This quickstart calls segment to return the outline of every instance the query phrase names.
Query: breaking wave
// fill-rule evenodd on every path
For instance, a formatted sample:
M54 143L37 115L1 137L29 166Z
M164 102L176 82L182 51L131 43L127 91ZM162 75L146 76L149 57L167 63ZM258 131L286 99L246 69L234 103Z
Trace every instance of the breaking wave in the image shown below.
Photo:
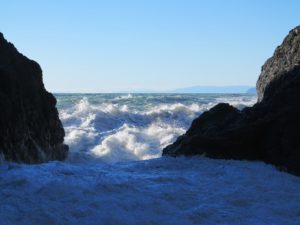
M256 96L228 95L195 95L147 94L143 95L139 94L118 95L114 94L99 94L95 95L57 95L59 105L60 117L65 128L66 134L65 141L70 147L69 160L74 161L85 159L98 159L107 162L143 160L159 157L163 148L174 141L187 130L193 120L203 112L220 102L228 102L240 108L253 104L256 100Z
M234 224L282 224L289 225L300 224L299 204L300 200L300 178L276 170L273 166L260 162L255 162L208 159L204 157L178 158L164 157L152 159L160 156L162 148L173 141L189 127L192 120L205 110L222 101L229 102L240 108L253 104L256 100L254 96L225 95L130 95L78 95L57 95L60 115L66 130L66 143L70 145L70 153L67 162L54 161L42 164L29 165L6 162L0 154L0 224L7 225L44 225L60 224L85 225L112 224L116 225L143 224L168 224L172 225L191 224Z

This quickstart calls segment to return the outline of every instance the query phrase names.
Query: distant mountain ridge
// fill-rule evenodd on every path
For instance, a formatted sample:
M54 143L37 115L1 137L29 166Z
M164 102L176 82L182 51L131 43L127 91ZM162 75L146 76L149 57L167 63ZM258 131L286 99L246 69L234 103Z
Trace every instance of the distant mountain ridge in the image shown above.
M256 93L256 91L255 87L248 86L244 85L238 85L234 86L194 86L183 88L176 89L171 91L171 93L225 93Z
M248 89L246 93L251 94L256 94L257 92L255 87Z

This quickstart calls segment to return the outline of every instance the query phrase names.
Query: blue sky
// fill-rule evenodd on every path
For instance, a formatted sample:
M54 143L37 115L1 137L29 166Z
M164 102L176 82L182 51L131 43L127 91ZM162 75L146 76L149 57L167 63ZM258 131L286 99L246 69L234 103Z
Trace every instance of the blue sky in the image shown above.
M300 0L248 0L209 0L203 1L180 0L115 0L97 1L90 0L38 1L28 0L24 1L14 0L1 1L0 30L22 53L41 64L44 74L44 82L47 89L54 92L112 92L136 90L169 90L187 86L204 85L247 85L254 86L260 71L261 66L267 58L271 56L276 46L280 44L288 31L300 23Z

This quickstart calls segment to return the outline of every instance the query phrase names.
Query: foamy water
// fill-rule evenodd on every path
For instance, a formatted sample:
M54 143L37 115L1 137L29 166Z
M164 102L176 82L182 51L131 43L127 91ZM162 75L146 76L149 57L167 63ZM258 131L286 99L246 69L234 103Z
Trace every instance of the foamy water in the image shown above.
M64 125L66 132L65 142L70 146L70 152L68 160L97 159L107 162L125 161L142 160L160 157L163 148L175 141L177 137L184 133L188 128L193 120L203 112L220 102L227 102L239 108L252 105L256 100L256 96L250 95L216 95L192 94L188 95L172 94L93 94L89 95L57 95L60 117Z
M39 165L17 165L13 164L0 166L0 225L51 225L55 224L82 225L125 225L140 224L151 225L155 224L180 225L200 224L211 225L222 224L231 225L252 224L277 225L295 225L300 224L300 178L278 171L273 167L263 163L223 160L215 160L198 157L190 158L165 158L108 164L97 162L74 163L66 162L55 162Z
M25 165L5 162L0 155L0 225L52 225L56 224L71 225L129 225L133 224L158 225L206 224L247 225L259 224L268 225L289 225L300 224L300 178L279 171L274 167L261 162L255 162L208 159L204 157L178 158L160 157L162 148L172 142L189 127L193 119L219 102L228 102L240 108L253 104L256 100L256 96L246 95L132 95L108 94L106 95L57 95L59 112L66 131L66 143L70 145L69 158L64 162L51 162L38 165Z

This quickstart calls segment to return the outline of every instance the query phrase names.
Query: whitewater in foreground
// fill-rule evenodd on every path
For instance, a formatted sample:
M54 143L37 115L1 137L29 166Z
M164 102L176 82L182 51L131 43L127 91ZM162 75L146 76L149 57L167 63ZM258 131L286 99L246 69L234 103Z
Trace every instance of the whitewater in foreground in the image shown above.
M66 142L70 147L70 153L66 162L53 162L37 165L26 165L9 163L2 160L0 167L0 225L34 224L155 224L276 224L281 225L300 224L300 178L277 170L273 166L260 162L255 162L208 159L204 157L179 158L160 157L162 148L171 143L189 127L193 119L219 102L228 102L240 108L251 105L257 100L254 95L190 95L150 94L146 95L136 94L129 95L115 94L90 95L65 94L57 95L59 112L66 131Z

